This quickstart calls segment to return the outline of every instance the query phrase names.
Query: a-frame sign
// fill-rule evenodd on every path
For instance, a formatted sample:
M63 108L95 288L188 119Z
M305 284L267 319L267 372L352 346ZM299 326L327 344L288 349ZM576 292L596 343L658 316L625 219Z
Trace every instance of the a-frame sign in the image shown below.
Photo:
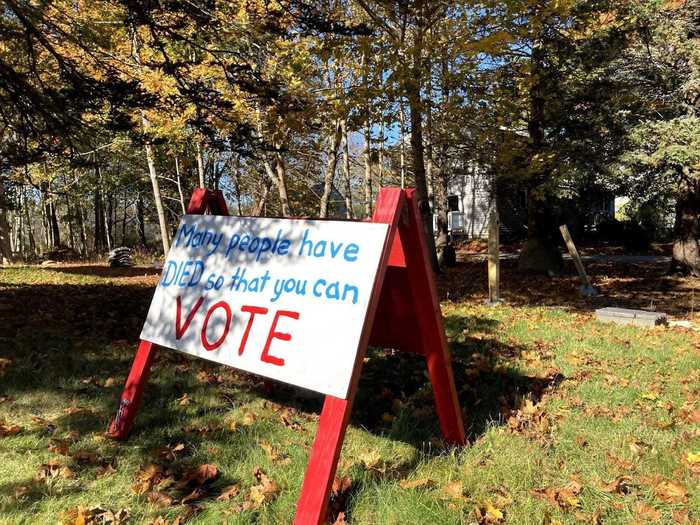
M331 488L356 392L367 346L385 347L424 355L432 386L441 429L446 441L459 445L466 443L460 406L458 402L436 289L428 258L428 253L414 190L384 188L379 193L372 222L389 225L362 328L346 397L342 398L326 395L294 519L294 525L319 525L325 522ZM115 439L125 439L130 432L155 354L155 346L150 342L141 340L119 404L117 414L107 433ZM229 215L222 193L199 189L193 193L188 209L190 215L210 213L214 215Z

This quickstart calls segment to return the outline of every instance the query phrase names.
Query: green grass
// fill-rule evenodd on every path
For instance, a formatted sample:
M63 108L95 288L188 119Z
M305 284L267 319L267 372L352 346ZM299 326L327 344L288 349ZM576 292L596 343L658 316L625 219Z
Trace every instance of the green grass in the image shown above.
M700 409L700 339L690 332L660 329L650 331L599 324L588 315L555 309L444 303L443 312L454 361L454 371L470 440L469 447L454 449L441 442L423 365L417 357L370 352L340 463L339 476L351 479L350 487L331 502L335 513L343 509L352 524L468 524L480 522L475 510L491 504L503 513L503 524L580 523L671 523L687 515L688 523L700 521L700 465L687 463L688 453L700 453L700 429L691 412ZM0 437L0 523L56 523L77 507L129 508L130 523L147 523L161 516L168 520L189 514L189 523L274 524L291 522L322 400L280 385L267 395L259 379L166 351L160 352L134 432L128 442L115 442L103 437L129 367L156 277L137 270L114 276L104 268L13 268L0 271L0 358L9 359L0 378L0 421L23 428L16 436ZM160 463L179 480L183 472L203 464L216 464L219 475L196 502L160 507L133 490L141 466ZM249 503L259 468L280 488L259 505ZM75 477L36 480L37 472L52 459L71 469ZM228 501L216 500L224 487L239 483L240 493ZM664 496L670 480L686 491L675 498ZM604 490L618 476L628 476L621 491ZM177 500L188 494L191 487L163 489ZM67 439L69 455L62 455L49 445ZM92 461L80 461L78 450L94 454ZM168 455L164 447L185 446ZM572 492L566 504L566 485Z

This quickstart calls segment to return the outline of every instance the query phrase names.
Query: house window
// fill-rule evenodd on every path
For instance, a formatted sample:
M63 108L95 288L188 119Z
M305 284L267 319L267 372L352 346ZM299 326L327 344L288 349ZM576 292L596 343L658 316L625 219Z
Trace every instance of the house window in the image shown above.
M455 195L448 197L448 211L451 212L459 211L459 196Z

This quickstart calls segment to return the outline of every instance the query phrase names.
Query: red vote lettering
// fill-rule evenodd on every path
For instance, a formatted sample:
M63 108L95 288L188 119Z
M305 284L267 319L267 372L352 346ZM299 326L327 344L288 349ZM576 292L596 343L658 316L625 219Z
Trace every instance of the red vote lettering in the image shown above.
M285 360L269 354L269 351L272 340L276 338L285 341L289 341L293 337L288 333L281 333L275 331L278 321L281 316L289 317L298 320L300 316L298 312L280 310L276 312L273 322L271 326L265 346L261 355L261 361L280 366L284 366Z
M176 302L176 320L175 329L176 337L178 340L182 338L192 321L194 316L202 304L203 302L203 297L200 297L197 301L194 306L190 311L186 318L184 326L181 326L181 297L177 295Z
M239 356L243 354L248 338L254 319L256 314L267 314L268 309L263 307L249 306L245 305L241 307L241 311L251 314L245 329L238 352Z
M204 321L201 333L201 341L204 347L208 351L213 351L223 344L228 334L232 317L232 313L228 303L221 301L212 306L208 311ZM206 332L209 320L214 311L219 308L223 308L226 313L226 323L222 334L214 343L210 343L207 338Z

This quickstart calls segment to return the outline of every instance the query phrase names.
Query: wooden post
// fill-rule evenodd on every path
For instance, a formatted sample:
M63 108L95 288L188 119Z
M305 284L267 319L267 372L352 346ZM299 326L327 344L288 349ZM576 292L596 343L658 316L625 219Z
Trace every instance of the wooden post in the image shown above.
M488 256L488 280L489 292L488 305L496 305L501 302L500 295L500 240L499 236L500 222L496 205L494 204L491 211L489 219Z
M560 231L575 265L582 283L580 290L581 294L585 296L594 296L599 295L597 291L592 285L587 275L580 256L574 243L566 224L560 226Z

